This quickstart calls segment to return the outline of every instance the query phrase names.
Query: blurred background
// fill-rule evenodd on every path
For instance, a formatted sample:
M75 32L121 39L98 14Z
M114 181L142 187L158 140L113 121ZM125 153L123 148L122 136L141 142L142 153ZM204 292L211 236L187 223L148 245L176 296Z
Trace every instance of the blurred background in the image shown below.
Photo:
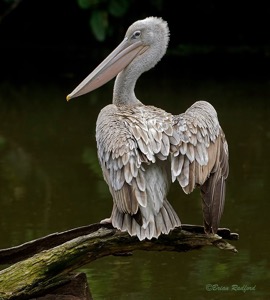
M252 70L257 72L256 76L267 74L269 69L270 40L269 31L269 16L270 12L266 2L248 3L241 1L229 2L208 0L204 1L179 1L176 5L175 1L156 0L137 1L127 0L61 0L55 1L35 0L0 0L0 31L1 43L0 47L2 58L1 67L3 80L9 77L19 79L31 77L36 79L42 77L48 79L57 76L65 78L85 73L122 39L128 26L135 21L152 15L162 17L168 21L171 33L171 38L167 58L172 56L175 63L181 61L188 70L201 64L206 68L200 71L204 74L214 71L220 73L228 72L230 76L240 72L252 74Z
M11 247L48 234L100 221L110 215L112 204L111 197L102 177L96 154L95 123L100 109L111 102L113 81L91 93L67 103L65 98L122 40L127 29L134 21L150 16L160 16L168 22L171 34L169 47L166 55L154 69L142 75L136 87L136 95L143 103L160 107L174 114L182 113L195 101L203 99L209 101L217 110L220 122L228 141L230 153L230 170L224 214L221 221L222 226L240 234L240 240L234 243L240 252L236 255L210 248L186 253L151 253L137 252L131 257L107 257L81 269L87 274L92 294L94 299L236 299L244 292L231 290L233 285L253 287L253 291L245 292L247 299L270 299L269 283L270 275L269 260L270 246L268 229L270 225L269 169L270 133L269 123L270 115L270 40L269 29L270 10L266 2L223 1L107 0L0 0L0 248ZM183 223L202 224L200 197L198 190L186 196L175 183L168 197ZM228 291L206 291L207 284L228 287Z

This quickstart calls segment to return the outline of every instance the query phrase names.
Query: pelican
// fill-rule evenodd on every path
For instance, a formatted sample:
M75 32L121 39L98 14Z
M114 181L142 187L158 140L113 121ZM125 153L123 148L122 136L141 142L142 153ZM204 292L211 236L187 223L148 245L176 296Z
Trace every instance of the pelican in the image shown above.
M100 111L96 125L96 136L98 157L103 173L104 178L109 187L113 200L112 216L100 222L110 222L116 228L122 231L126 231L132 236L137 236L140 240L157 238L162 234L167 234L176 227L181 226L180 219L166 198L171 183L177 180L185 193L191 193L195 187L199 187L201 192L204 229L207 234L216 234L223 211L225 199L225 182L228 175L228 146L214 107L206 101L197 101L182 114L174 115L154 106L144 105L136 96L134 92L136 82L140 75L154 67L165 54L169 39L168 23L161 18L149 17L142 20L137 21L129 27L123 40L115 50L67 96L67 100L90 92L105 84L116 76L113 93L113 102Z

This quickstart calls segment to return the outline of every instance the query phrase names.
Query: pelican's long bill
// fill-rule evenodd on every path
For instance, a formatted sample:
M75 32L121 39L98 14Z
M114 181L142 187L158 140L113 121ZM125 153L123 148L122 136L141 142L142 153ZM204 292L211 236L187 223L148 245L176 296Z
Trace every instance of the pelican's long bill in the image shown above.
M94 90L98 88L106 83L112 79L120 72L138 55L144 52L148 48L147 46L143 46L141 41L132 42L126 37L119 45L103 62L99 64L97 68L84 79L66 98L68 102L72 98L85 94Z

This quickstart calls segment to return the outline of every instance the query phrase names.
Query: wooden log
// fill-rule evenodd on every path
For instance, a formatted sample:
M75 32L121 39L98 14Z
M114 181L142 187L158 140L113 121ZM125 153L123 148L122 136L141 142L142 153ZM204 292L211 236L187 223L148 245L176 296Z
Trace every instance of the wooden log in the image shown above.
M76 228L62 232L58 232L50 234L44 237L39 238L11 248L4 249L0 249L0 264L9 264L14 263L32 256L35 254L62 244L68 241L80 236L87 235L98 230L98 229L103 228L114 229L110 224L104 224L96 223L93 224Z
M226 239L237 239L238 235L230 233L230 229L222 229L217 233L221 235L205 235L201 226L191 226L185 225L181 228L177 228L168 235L161 235L158 239L146 240L141 242L135 237L131 237L127 233L121 232L108 225L93 224L96 230L86 235L82 235L45 250L39 251L34 255L16 263L5 269L0 272L0 300L21 299L27 299L32 298L41 293L44 294L53 288L58 287L67 282L67 275L72 271L82 266L99 258L110 255L125 255L131 253L136 250L157 251L173 251L182 252L197 249L206 246L215 246L223 250L229 250L237 253L236 248L221 238L222 234ZM2 252L2 259L4 254L8 254L7 249ZM75 236L69 233L61 236Z

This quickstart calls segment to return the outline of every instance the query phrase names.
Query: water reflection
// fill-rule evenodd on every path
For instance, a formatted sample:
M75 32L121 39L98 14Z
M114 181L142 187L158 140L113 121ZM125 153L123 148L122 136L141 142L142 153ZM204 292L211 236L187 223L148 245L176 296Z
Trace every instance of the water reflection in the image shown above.
M0 138L0 184L1 206L0 220L1 232L1 238L7 242L11 240L17 242L17 235L21 234L20 229L23 223L24 226L30 223L36 222L42 218L42 222L45 227L48 223L51 200L51 194L50 183L48 177L27 152L20 146L1 135ZM31 211L31 203L28 210L24 209L28 199L38 199L41 213L42 214L29 216L29 211ZM35 238L28 230L24 236L25 239L29 240ZM12 225L17 229L10 231L10 225L12 221L16 223ZM17 222L18 218L22 223Z
M240 234L240 240L236 242L239 253L235 255L210 248L186 253L155 253L137 252L131 257L108 257L95 262L83 269L87 274L94 299L196 299L238 299L244 292L226 291L206 291L206 284L216 284L227 288L233 285L256 285L256 291L245 292L246 297L257 299L268 299L270 295L268 283L270 278L269 257L270 246L268 230L270 223L268 213L270 209L269 194L270 130L269 126L270 108L269 100L270 91L268 82L193 80L174 78L152 79L151 75L138 82L137 96L147 104L154 104L171 112L181 113L196 100L203 99L210 101L216 108L228 141L230 150L230 173L228 183L225 210L221 225L229 227ZM99 110L111 100L111 83L88 96L66 103L65 96L72 87L44 83L19 86L1 83L0 88L0 205L1 209L0 248L12 246L50 233L96 222L110 215L112 203L107 187L102 178L96 155L95 134L95 123ZM178 186L174 185L168 197L178 213L183 223L202 224L201 206L198 191L186 196Z

